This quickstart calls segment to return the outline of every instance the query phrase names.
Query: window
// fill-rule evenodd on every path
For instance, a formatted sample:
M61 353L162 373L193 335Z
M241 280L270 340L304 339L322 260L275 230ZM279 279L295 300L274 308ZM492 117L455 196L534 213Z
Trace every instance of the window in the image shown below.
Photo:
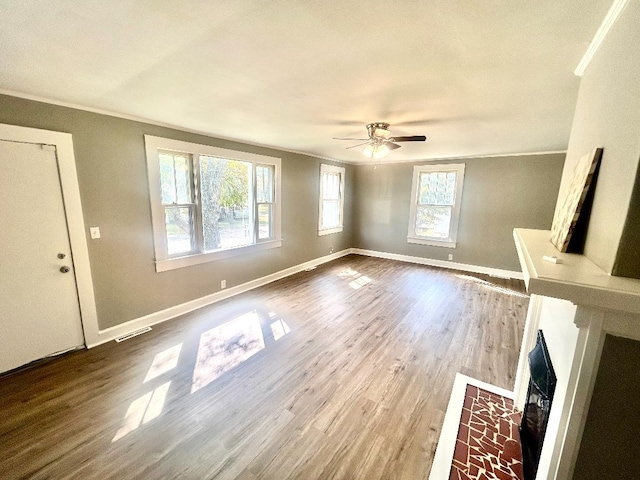
M164 212L168 255L175 255L193 252L195 246L193 242L193 220L195 216L195 202L192 190L192 180L189 156L181 153L159 152L158 159L160 174L162 204Z
M156 271L163 271L215 260L254 251L281 246L280 227L279 175L280 159L276 158L145 135L156 263Z
M319 219L318 232L319 236L343 231L344 178L345 172L344 168L325 164L321 164L320 175Z
M455 248L456 242L465 164L445 164L438 165L415 166L414 170L409 223L408 242L412 243Z

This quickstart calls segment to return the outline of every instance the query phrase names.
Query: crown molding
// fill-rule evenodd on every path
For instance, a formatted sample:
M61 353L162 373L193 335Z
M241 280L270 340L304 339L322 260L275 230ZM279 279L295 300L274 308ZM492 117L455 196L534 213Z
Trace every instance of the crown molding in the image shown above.
M615 0L612 5L592 40L588 48L580 62L574 71L574 74L579 77L583 76L589 64L595 55L611 28L618 18L630 0Z
M5 95L23 99L94 113L156 126L178 130L182 132L190 133L200 135L219 140L229 141L262 148L266 148L278 152L283 152L296 154L318 159L347 164L353 164L353 162L338 159L280 147L258 143L236 138L221 136L205 131L157 121L150 119L82 105L21 92L4 89L0 89L0 95Z
M358 161L337 159L316 154L258 143L240 139L216 135L210 132L183 127L178 125L161 122L150 119L82 105L26 93L4 89L0 89L0 94L14 97L88 112L156 126L204 136L214 139L228 141L272 150L276 152L285 152L337 163L355 166L366 165L383 165L401 163L415 163L451 160L462 160L480 158L518 157L518 156L559 154L566 153L566 150L504 153L458 156L446 156L434 158L424 158L390 161L370 160Z
M548 155L555 154L566 154L568 150L552 150L548 151L526 152L503 153L459 156L448 156L429 158L388 161L366 161L354 163L355 165L370 166L375 166L406 163L413 163L436 162L443 161L466 160L489 158L519 157L526 156Z

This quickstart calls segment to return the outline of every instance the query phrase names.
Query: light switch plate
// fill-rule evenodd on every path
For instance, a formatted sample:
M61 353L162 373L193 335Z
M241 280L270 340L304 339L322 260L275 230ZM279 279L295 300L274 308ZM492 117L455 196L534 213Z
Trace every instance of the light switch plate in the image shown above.
M90 227L90 235L92 239L99 239L100 237L100 232L99 227Z

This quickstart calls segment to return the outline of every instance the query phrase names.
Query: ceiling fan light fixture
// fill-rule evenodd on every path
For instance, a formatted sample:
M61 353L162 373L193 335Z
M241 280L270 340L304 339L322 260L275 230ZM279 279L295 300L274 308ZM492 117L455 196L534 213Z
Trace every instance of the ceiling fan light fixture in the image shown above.
M368 139L333 137L339 140L368 140L365 142L347 147L347 149L360 147L366 145L362 150L362 154L371 159L381 159L389 155L392 151L401 147L397 142L422 142L426 140L426 136L422 135L400 136L391 136L388 123L382 122L375 122L366 125L368 135Z
M385 144L381 143L370 143L364 148L362 152L366 157L376 159L380 159L385 157L389 155L391 151Z
M375 137L381 138L387 140L390 136L391 132L387 129L381 128L376 128L374 134Z
M369 158L373 158L376 150L376 148L373 144L369 144L363 149L362 154Z
M373 156L374 158L379 159L383 158L389 155L391 151L386 145L382 144L376 147Z

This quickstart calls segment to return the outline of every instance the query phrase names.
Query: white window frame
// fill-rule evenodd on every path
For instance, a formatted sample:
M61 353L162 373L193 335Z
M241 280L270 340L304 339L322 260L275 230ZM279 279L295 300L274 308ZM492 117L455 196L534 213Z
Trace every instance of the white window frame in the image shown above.
M318 236L321 236L341 232L343 231L344 201L344 190L345 168L327 164L320 164L319 198ZM323 177L325 173L340 174L338 207L339 215L339 221L338 226L324 227L323 222L323 204L324 200Z
M457 237L464 179L465 164L438 164L436 165L422 165L414 166L413 175L409 221L407 241L410 243L451 248L455 248L457 244ZM452 213L448 238L444 239L418 235L415 230L416 218L418 203L419 183L420 173L432 173L435 172L456 172L456 181L454 203L452 207Z
M223 259L269 249L281 247L282 243L281 232L281 162L280 158L227 149L153 136L144 135L145 143L154 245L156 271L161 272ZM273 230L270 238L259 240L257 211L253 211L254 227L254 243L244 246L208 252L204 252L202 246L196 251L178 256L171 256L167 254L165 212L165 207L162 203L159 160L158 151L166 151L189 154L192 159L191 165L193 177L194 165L198 165L199 155L218 157L252 163L252 185L250 189L251 208L257 210L255 199L255 166L260 165L274 166L274 175ZM196 220L201 218L201 207L198 194L196 198ZM198 222L194 221L194 229Z

